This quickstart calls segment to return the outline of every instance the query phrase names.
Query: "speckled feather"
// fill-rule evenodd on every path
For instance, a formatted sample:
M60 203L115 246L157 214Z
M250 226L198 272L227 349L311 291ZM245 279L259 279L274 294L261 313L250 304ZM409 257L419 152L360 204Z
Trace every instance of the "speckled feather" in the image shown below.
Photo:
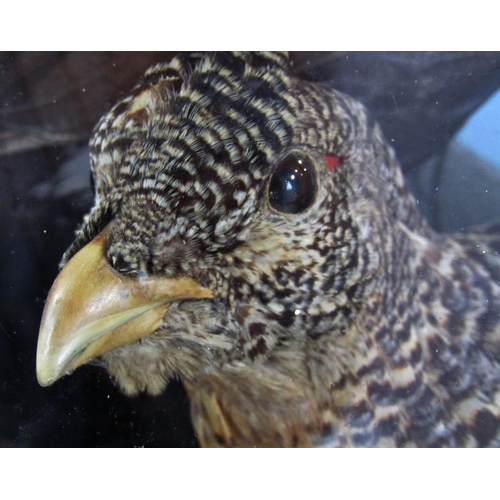
M104 355L100 361L125 393L160 393L174 376L184 383L190 398L193 423L202 446L476 446L499 445L500 423L500 227L465 235L436 235L421 217L414 199L406 190L398 162L378 127L360 104L342 93L293 78L285 53L216 53L185 55L150 69L135 89L99 121L91 141L92 169L96 186L96 203L64 258L63 263L111 221L111 241L106 258L116 270L128 275L190 276L214 292L215 299L178 302L168 310L161 328L150 336ZM312 206L300 214L279 213L269 205L268 193L270 178L283 157L299 150L315 164L318 187ZM341 164L332 171L327 166L327 154L341 158Z

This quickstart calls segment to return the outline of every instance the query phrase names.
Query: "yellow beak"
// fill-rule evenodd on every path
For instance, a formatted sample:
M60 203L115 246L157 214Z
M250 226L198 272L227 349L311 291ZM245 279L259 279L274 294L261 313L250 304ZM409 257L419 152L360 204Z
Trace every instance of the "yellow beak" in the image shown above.
M47 386L79 366L112 350L140 339L156 331L171 302L175 300L209 298L213 296L211 292L190 278L169 279L158 277L150 277L143 279L122 276L112 269L105 259L109 229L105 229L92 241L77 253L65 266L55 281L49 293L43 314L37 347L37 379L42 386Z

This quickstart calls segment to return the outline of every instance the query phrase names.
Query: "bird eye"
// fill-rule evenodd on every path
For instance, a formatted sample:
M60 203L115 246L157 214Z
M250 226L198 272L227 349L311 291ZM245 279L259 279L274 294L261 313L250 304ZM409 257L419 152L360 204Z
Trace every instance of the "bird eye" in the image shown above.
M269 187L269 201L271 206L276 210L280 212L295 214L302 212L308 208L314 201L316 192L316 172L311 160L302 155L295 154L291 154L281 161L278 165L271 179Z
M95 197L96 193L95 179L92 171L90 171L90 183L92 191L93 196Z

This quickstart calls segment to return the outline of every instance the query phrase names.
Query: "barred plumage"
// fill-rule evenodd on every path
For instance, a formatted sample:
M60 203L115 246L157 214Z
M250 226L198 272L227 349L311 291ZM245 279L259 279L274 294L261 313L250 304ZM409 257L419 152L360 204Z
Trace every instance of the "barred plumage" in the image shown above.
M336 91L292 77L285 53L214 53L184 55L150 69L135 89L99 121L91 141L92 169L96 185L96 203L63 260L65 280L80 283L71 273L76 258L89 248L99 248L111 282L130 283L131 290L189 279L190 286L167 299L154 288L151 308L166 307L150 329L134 326L126 342L119 340L122 318L110 332L94 325L104 317L91 299L90 318L70 331L59 332L54 316L66 313L49 297L39 345L39 380L46 385L96 355L125 393L160 393L172 377L179 377L190 395L193 423L203 446L478 446L498 444L500 408L500 315L500 227L467 235L439 236L426 224L406 186L394 153L361 104ZM270 182L289 157L304 163L316 186L309 205L295 213L277 210L270 202ZM329 169L327 157L337 157L340 165ZM65 337L78 346L67 355ZM61 284L56 284L52 297L61 297ZM93 334L80 340L92 324ZM97 338L105 347L93 348Z

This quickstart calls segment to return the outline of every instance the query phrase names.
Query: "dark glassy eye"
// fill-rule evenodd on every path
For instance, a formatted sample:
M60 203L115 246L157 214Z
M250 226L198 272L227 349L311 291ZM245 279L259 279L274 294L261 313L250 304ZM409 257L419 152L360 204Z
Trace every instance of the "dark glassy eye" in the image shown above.
M96 192L95 185L95 180L92 172L90 172L90 183L93 195L95 196Z
M316 190L316 173L311 161L304 156L295 154L291 154L281 161L278 165L271 179L269 187L269 201L271 206L278 211L288 213L296 214L304 211L312 204L315 198Z

